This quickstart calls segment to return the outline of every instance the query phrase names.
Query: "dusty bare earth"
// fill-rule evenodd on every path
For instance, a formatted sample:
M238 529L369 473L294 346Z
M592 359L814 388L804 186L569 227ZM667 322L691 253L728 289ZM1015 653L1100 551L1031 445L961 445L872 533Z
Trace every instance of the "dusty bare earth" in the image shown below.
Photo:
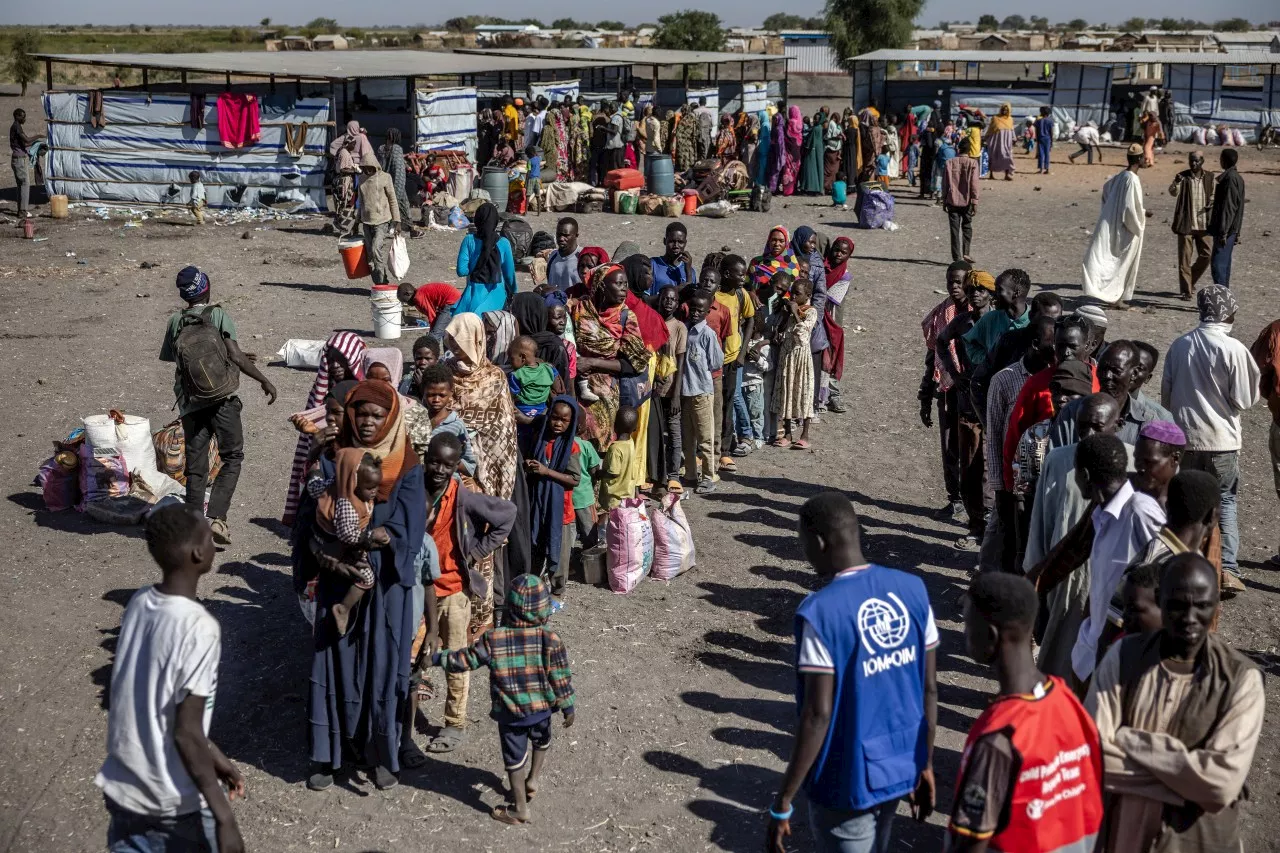
M766 807L779 783L794 723L791 614L814 580L800 558L792 528L797 505L821 488L841 488L858 503L873 560L921 574L928 584L942 634L937 764L941 815L948 809L963 735L993 689L987 672L963 656L960 597L975 558L950 547L962 530L931 515L943 501L935 432L918 424L915 397L922 352L918 321L940 298L947 253L945 217L901 191L897 232L856 232L854 307L845 384L853 410L816 426L817 452L765 452L745 460L717 494L685 503L698 537L699 566L670 585L649 580L627 598L575 583L555 624L570 649L580 708L577 727L558 735L532 826L520 831L493 824L486 810L502 800L499 755L482 673L474 678L471 740L461 751L404 774L400 787L383 794L362 778L319 794L305 791L308 635L291 593L286 545L277 526L295 435L284 419L303 404L311 375L274 366L267 369L283 398L271 409L252 386L244 390L248 456L232 513L234 542L203 586L204 600L224 628L223 665L212 736L248 777L249 798L235 809L250 849L276 851L508 850L758 850ZM102 705L121 611L133 591L157 577L136 530L98 526L73 512L48 514L29 482L51 445L88 415L114 408L149 416L155 428L170 420L172 370L155 359L167 314L176 307L173 274L188 262L206 269L241 330L242 346L267 358L288 338L323 338L334 328L370 329L367 288L342 278L332 240L319 234L319 222L195 229L182 213L132 229L77 213L67 221L38 220L39 244L22 240L10 221L0 231L0 382L10 390L0 442L0 534L6 547L0 590L0 851L102 849L107 818L92 779L104 755L106 715ZM984 184L973 253L988 270L1025 267L1037 284L1073 302L1079 297L1079 265L1098 207L1098 188L1120 157L1109 150L1107 166L1067 166L1059 149L1053 176ZM1276 547L1277 507L1266 460L1266 411L1260 407L1247 414L1240 519L1248 594L1226 605L1224 634L1275 673L1280 580L1261 565ZM1278 224L1280 157L1242 151L1249 201L1233 286L1243 303L1235 333L1247 343L1280 312ZM1111 337L1138 336L1163 347L1196 322L1192 308L1178 301L1168 185L1176 159L1169 153L1143 176L1152 217L1142 264L1141 310L1112 317ZM691 249L756 253L773 221L844 233L850 218L813 199L778 203L772 215L691 222ZM1248 850L1275 849L1280 830L1276 727L1267 725L1251 777L1244 832ZM584 242L612 248L625 238L657 252L664 219L584 216ZM459 235L435 234L411 244L413 281L448 280ZM894 850L939 850L944 820L939 814L922 828L900 817ZM5 172L2 207L12 211L12 178ZM810 847L801 829L793 845Z

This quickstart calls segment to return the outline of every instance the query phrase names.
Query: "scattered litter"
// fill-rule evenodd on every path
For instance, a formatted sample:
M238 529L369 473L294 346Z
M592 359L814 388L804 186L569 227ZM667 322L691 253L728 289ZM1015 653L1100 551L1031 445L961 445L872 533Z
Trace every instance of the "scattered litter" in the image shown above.
M87 266L88 263L87 260L80 259L82 260L77 260L77 265L83 266Z
M130 221L125 223L123 227L141 227L142 223L141 221Z
M147 261L140 262L140 269L148 270L151 269L160 268L160 264Z
M36 237L32 238L31 242L43 242L48 240L48 237Z
M136 293L135 296L137 298L149 298L150 294L140 293Z
M241 234L241 239L246 240L250 240L254 239L254 238L250 231L246 231Z
M75 258L77 254L73 251L69 251L65 253L65 256L69 258Z

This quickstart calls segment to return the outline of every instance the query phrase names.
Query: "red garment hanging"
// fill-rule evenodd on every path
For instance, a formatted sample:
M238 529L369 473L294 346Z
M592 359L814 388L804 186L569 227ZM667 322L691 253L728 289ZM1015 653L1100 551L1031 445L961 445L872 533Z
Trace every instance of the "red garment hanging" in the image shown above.
M223 147L232 148L240 148L260 141L260 113L259 102L256 96L251 94L224 92L218 96L217 107L217 117L218 133Z

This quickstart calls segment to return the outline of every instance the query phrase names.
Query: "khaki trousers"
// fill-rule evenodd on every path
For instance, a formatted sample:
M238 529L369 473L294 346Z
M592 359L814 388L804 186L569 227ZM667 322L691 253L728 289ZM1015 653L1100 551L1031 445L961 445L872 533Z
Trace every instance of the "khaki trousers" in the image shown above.
M683 442L686 479L695 483L699 480L698 461L702 462L703 476L716 481L716 458L714 454L714 415L717 410L713 393L690 397L682 396Z
M465 648L468 643L468 628L471 618L471 601L463 591L439 599L438 604L440 639L443 648L454 651ZM447 696L443 720L448 727L465 728L470 673L448 673L446 677L447 687Z
M1196 231L1185 235L1178 235L1178 262L1180 287L1182 295L1194 295L1196 283L1209 267L1211 258L1211 244L1205 231Z

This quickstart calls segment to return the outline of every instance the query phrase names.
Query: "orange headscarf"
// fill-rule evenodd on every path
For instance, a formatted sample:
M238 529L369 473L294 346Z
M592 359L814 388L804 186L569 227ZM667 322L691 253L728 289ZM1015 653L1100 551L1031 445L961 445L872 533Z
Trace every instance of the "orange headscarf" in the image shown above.
M335 455L336 471L333 483L317 500L316 520L319 526L330 534L335 533L334 524L337 500L343 498L350 502L356 511L359 528L363 530L368 526L371 516L369 505L356 495L358 480L358 471L366 455L370 453L367 449L360 447L345 447L337 450Z
M386 502L405 468L413 466L406 453L408 442L399 395L394 386L380 380L363 380L352 390L346 401L346 415L341 443L344 448L360 449L382 460L383 480L378 490L377 501ZM387 410L388 414L380 430L368 443L362 442L356 429L356 407L362 403L371 403Z

